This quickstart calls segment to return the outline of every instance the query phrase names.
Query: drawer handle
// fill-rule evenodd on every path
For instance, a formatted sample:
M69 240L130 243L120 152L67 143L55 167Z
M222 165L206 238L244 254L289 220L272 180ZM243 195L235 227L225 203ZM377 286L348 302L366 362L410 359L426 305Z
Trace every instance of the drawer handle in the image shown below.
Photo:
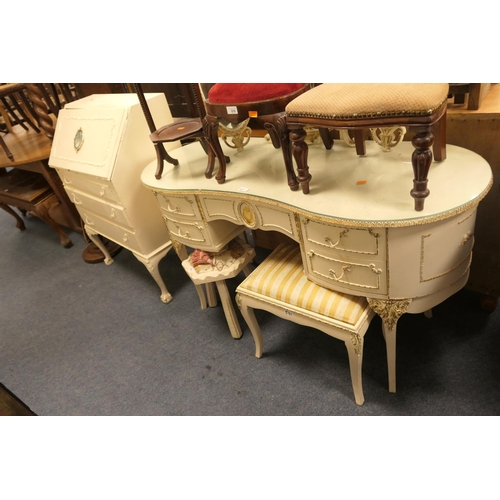
M101 189L99 193L101 197L104 197L106 193L105 188L101 188Z
M123 242L127 242L128 240L128 235L125 233L122 239Z
M178 206L173 209L172 209L170 205L170 201L168 199L167 201L167 211L172 213L176 213L180 212L180 208Z
M339 244L341 240L344 236L346 236L349 231L349 229L343 229L339 234L338 241L334 244L333 244L331 239L329 236L325 237L325 241L328 245L329 243L330 248L336 248Z
M472 231L468 231L464 236L462 241L459 246L464 246L473 236L473 235Z
M72 192L73 202L76 205L82 205L82 202L78 200L77 196L73 193Z
M94 225L94 222L89 218L87 214L85 214L85 223L91 226Z
M341 280L346 272L350 272L351 271L350 266L347 265L342 267L342 273L338 278L334 270L330 269L329 272L329 273L333 280L337 281Z
M69 185L73 183L70 181L65 177L64 178L64 183L67 185Z
M111 213L110 214L111 218L115 219L116 217L116 215L114 209L111 209Z
M182 237L187 238L189 238L190 234L187 230L184 234L182 234L181 229L179 226L177 226L178 232L177 234Z

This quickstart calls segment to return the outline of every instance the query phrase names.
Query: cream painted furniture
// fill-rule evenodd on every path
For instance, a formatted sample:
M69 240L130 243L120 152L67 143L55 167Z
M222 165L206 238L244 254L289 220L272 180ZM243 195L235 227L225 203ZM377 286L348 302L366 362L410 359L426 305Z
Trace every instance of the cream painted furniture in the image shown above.
M306 276L315 283L334 291L365 297L374 311L381 316L388 350L389 391L396 391L395 357L397 321L402 314L426 312L462 288L467 282L472 255L476 209L492 185L492 172L487 162L476 153L448 144L446 162L432 163L433 195L428 198L422 211L416 212L408 198L408 184L412 182L411 143L404 142L391 152L385 152L373 141L366 142L366 156L353 155L349 146L339 141L330 153L320 144L309 146L309 156L315 167L315 180L322 187L306 196L299 191L291 191L286 184L281 155L262 139L254 139L238 156L237 164L226 183L217 185L204 177L205 156L197 147L185 146L177 154L183 168L166 168L161 180L155 180L155 162L145 168L141 177L143 183L155 193L172 238L186 245L211 251L221 248L242 228L279 231L299 243Z
M333 337L344 341L348 352L352 384L356 403L361 406L365 401L362 387L362 364L364 337L374 313L364 297L340 293L318 285L306 278L299 245L282 243L236 288L236 300L253 336L256 347L256 357L261 358L263 350L262 334L254 313L252 309L263 309L284 319L320 330Z
M231 241L225 249L219 253L210 255L210 262L197 264L193 260L193 253L181 262L185 271L197 287L202 309L206 309L206 301L202 286L207 285L207 293L209 300L209 304L212 308L218 304L211 290L211 285L215 283L221 300L222 306L232 337L236 339L241 338L242 332L232 302L227 286L226 280L237 276L240 272L244 272L247 277L251 273L248 265L253 259L255 255L255 250L238 237Z
M148 270L161 290L161 299L165 304L173 300L159 272L159 263L172 247L168 232L158 211L154 197L141 183L140 175L145 166L155 158L155 150L150 140L148 127L136 94L102 94L87 97L66 105L59 115L49 162L50 166L56 169L71 200L76 206L84 223L86 233L105 255L105 262L108 266L114 261L98 236L103 236L129 250ZM153 115L160 124L173 120L164 94L147 94L147 99ZM170 143L169 147L174 148L179 144Z

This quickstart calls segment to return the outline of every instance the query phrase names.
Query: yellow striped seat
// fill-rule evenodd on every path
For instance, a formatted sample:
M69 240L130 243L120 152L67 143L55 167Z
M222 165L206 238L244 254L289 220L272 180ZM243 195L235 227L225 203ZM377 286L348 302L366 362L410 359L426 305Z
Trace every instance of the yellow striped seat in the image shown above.
M318 329L331 336L344 341L348 350L352 381L356 402L361 405L364 401L361 380L361 371L363 344L363 337L374 314L365 298L339 293L316 284L305 277L300 249L297 244L281 244L236 288L237 302L254 338L256 346L256 356L260 358L262 354L262 336L253 311L254 308L266 310L280 317L300 324Z

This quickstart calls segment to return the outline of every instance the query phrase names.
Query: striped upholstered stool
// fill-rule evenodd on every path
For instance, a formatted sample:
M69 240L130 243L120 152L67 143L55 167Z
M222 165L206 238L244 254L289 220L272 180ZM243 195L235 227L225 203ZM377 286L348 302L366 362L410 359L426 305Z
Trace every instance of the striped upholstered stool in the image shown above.
M318 329L333 337L344 341L348 352L352 382L356 403L360 405L364 402L362 383L362 363L364 335L374 314L364 297L357 297L335 292L320 286L307 279L304 274L302 260L299 246L295 244L281 244L236 288L236 300L253 336L256 347L256 357L260 358L263 351L262 335L254 314L253 309L262 309L293 322Z
M286 107L286 120L293 146L293 155L297 163L298 174L297 178L305 194L309 193L309 182L311 178L307 163L308 146L305 142L306 134L303 126L326 127L343 130L352 130L355 138L357 153L361 155L365 154L364 130L403 126L416 133L411 141L415 149L411 159L414 172L413 188L410 193L414 200L415 211L423 210L425 198L429 195L427 175L432 162L433 155L429 148L433 147L435 161L443 161L446 157L446 109L449 84L330 84L326 83L315 87L291 101Z

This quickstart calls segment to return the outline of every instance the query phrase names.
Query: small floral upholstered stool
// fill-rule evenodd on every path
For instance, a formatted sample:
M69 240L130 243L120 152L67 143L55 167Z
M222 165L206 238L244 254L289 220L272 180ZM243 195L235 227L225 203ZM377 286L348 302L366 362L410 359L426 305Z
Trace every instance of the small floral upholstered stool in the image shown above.
M362 382L362 363L364 335L374 314L365 298L338 293L318 285L307 279L304 273L301 255L299 246L294 244L281 244L238 286L236 300L253 336L256 346L256 357L260 358L263 352L262 337L253 309L262 309L295 323L318 329L333 337L344 341L348 352L352 383L356 404L361 405L364 401Z
M255 256L255 250L237 237L229 243L227 247L217 254L211 254L198 250L193 251L182 263L184 269L196 286L201 303L202 309L206 309L206 300L199 287L205 283L207 289L208 301L209 306L213 307L218 304L212 289L215 282L218 291L229 328L233 338L240 338L242 334L240 326L227 288L226 279L236 277L242 270L247 277L250 273L248 266Z
M414 206L417 211L423 210L425 198L429 195L427 175L433 158L430 148L433 147L435 161L443 161L446 157L446 113L449 85L440 83L434 84L336 84L324 83L297 97L286 106L286 121L293 147L293 156L297 164L298 173L297 178L301 185L304 194L308 194L311 177L307 163L308 147L305 141L307 136L304 126L323 127L353 131L358 155L365 155L364 130L372 129L403 126L416 133L411 141L415 149L411 158L414 174L413 188L410 193L414 200ZM336 172L332 167L332 176Z

